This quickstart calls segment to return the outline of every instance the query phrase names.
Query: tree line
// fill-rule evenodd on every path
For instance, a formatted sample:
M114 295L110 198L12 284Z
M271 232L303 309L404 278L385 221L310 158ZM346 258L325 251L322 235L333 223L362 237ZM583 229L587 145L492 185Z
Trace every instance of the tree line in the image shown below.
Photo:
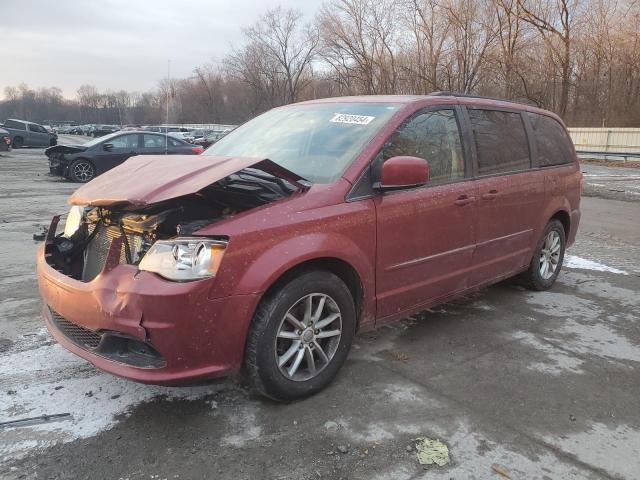
M331 96L370 94L424 94L441 90L468 93L514 100L555 111L571 126L640 126L640 0L328 0L308 23L296 9L275 8L267 11L253 24L243 29L244 42L220 61L197 66L188 78L159 80L158 87L149 92L101 91L90 85L80 86L74 99L64 99L59 88L30 89L27 85L5 88L5 99L0 104L0 118L15 116L32 120L68 119L86 123L147 124L164 122L168 113L169 123L239 123L273 107L302 100Z

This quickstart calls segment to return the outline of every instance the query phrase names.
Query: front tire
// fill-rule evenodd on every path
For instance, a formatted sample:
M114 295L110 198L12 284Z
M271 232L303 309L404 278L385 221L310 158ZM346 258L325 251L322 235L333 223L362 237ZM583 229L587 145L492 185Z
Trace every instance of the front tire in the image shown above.
M529 268L524 274L524 279L528 287L534 290L541 291L548 290L555 282L560 272L564 256L566 244L566 236L563 224L559 220L553 219L547 225L540 240L537 245L532 258Z
M349 289L339 277L327 271L310 271L293 278L263 299L256 310L248 335L245 356L245 371L249 381L259 393L278 401L289 401L313 395L331 383L347 357L355 333L356 317L354 302Z
M70 165L68 174L70 179L75 182L80 183L85 183L89 181L95 177L96 173L95 166L89 160L83 159L77 159Z

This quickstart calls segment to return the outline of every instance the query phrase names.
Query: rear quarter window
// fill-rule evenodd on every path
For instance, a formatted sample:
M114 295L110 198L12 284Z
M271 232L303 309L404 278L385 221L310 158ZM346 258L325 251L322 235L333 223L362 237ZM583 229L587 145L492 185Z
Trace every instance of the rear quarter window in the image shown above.
M534 132L537 149L538 161L540 167L568 164L573 163L573 149L571 139L563 126L553 118L544 115L532 113L528 113L532 126Z
M494 110L470 109L468 111L477 149L479 175L488 175L520 171L530 169L530 162L528 142L523 121L519 113Z

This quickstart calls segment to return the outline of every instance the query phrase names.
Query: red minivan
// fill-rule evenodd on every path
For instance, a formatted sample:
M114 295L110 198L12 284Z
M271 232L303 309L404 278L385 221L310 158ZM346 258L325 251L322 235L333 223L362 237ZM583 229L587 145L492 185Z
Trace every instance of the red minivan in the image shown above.
M70 198L71 208L61 234L56 232L60 217L54 217L47 239L38 254L38 282L44 302L44 317L51 334L65 347L104 370L139 382L175 384L242 371L256 390L279 401L312 395L330 383L346 358L355 333L380 326L518 274L535 290L549 289L558 276L566 247L574 241L580 217L581 174L575 151L562 121L550 112L509 102L440 92L427 96L369 96L322 99L275 108L242 125L198 156L138 156L131 159L78 189Z

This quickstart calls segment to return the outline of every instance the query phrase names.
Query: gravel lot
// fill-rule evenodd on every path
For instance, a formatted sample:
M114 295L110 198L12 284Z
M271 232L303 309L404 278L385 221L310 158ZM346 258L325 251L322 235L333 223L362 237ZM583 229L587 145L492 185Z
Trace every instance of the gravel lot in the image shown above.
M620 186L623 201L602 198L596 185L583 200L583 220L577 242L569 252L564 270L552 291L534 294L509 281L368 335L361 335L336 382L324 392L304 401L282 406L250 395L232 379L190 388L168 388L140 385L105 374L55 344L42 326L33 259L38 245L31 236L54 215L67 210L65 201L76 185L47 176L47 163L41 149L24 149L0 154L0 422L43 415L70 414L42 423L11 428L0 426L0 478L183 479L217 478L252 479L438 479L501 478L496 469L515 479L640 478L640 470L640 214L640 171L632 169L619 181L620 168L586 166L587 182ZM426 469L417 462L413 439L423 436L440 439L450 447L451 465Z

